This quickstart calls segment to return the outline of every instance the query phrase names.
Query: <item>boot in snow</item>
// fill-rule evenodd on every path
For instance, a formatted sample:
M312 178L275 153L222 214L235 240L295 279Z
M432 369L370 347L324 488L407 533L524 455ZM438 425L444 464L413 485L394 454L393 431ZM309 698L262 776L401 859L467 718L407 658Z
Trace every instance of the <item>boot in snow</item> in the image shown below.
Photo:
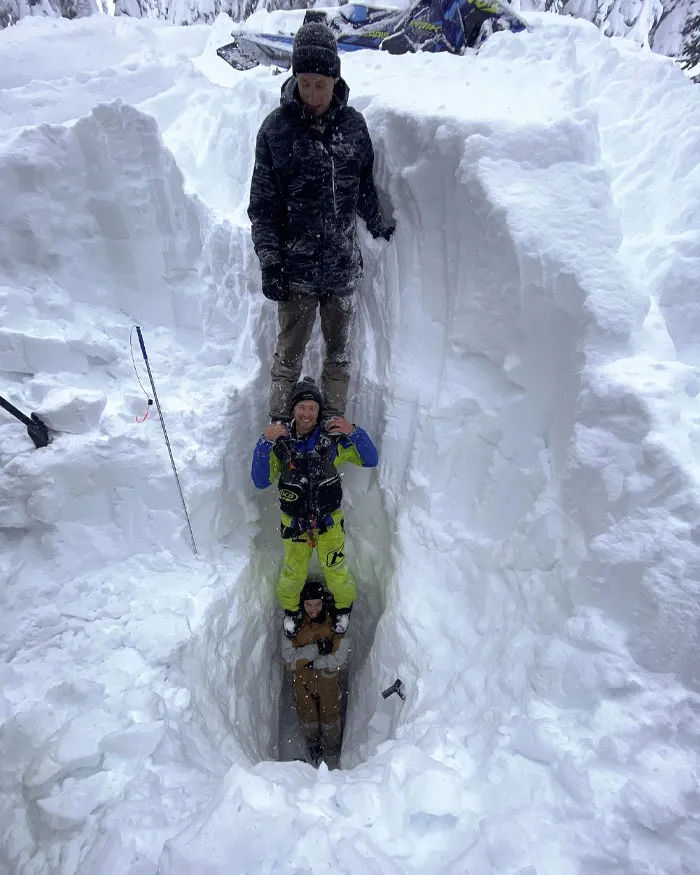
M301 610L291 611L286 609L283 624L283 629L288 638L294 638L299 631L302 620L302 614Z
M340 768L340 748L332 748L324 750L323 758L329 770L336 770Z
M307 741L307 746L309 761L315 768L318 768L323 757L323 748L321 743L317 740Z
M338 635L342 635L346 633L349 625L349 619L352 606L347 608L337 609L336 608L333 626L334 633Z

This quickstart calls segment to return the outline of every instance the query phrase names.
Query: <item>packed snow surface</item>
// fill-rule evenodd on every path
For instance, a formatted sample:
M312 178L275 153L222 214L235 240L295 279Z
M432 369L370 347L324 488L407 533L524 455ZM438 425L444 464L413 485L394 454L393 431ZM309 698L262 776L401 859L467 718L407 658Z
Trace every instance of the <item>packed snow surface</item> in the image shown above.
M467 57L358 53L342 59L352 103L364 112L376 147L376 178L398 227L391 245L362 236L367 279L360 290L349 416L373 435L382 459L376 472L354 469L345 475L349 559L362 591L355 611L347 728L341 772L278 760L279 618L273 594L281 558L274 490L257 494L248 477L252 447L265 422L276 309L262 297L245 211L257 128L277 103L283 78L264 68L237 74L214 55L230 33L227 21L184 29L129 19L27 20L0 33L0 392L19 408L39 413L58 432L49 448L35 450L23 426L3 412L0 421L0 871L12 875L210 875L337 873L352 875L693 875L700 859L700 584L700 353L700 93L672 63L567 18L533 15L531 33L498 35ZM151 390L135 331L141 327L198 550L194 556L159 418L138 383ZM318 375L322 343L314 336L306 370ZM380 696L398 677L407 699Z

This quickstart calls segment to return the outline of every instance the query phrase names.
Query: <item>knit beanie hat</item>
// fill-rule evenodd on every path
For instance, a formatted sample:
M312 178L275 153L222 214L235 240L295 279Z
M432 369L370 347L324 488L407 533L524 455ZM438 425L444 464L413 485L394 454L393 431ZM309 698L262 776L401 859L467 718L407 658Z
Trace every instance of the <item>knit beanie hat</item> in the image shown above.
M314 401L322 408L323 404L322 394L311 377L305 377L297 383L292 392L290 399L290 412L293 412L295 405L300 402L309 400Z
M305 584L300 595L300 605L302 605L305 600L324 599L328 596L328 594L322 582L316 580L308 580Z
M340 75L340 63L335 36L328 26L320 22L311 21L302 25L297 32L293 42L292 61L292 72L295 76L302 73L310 73L322 75L337 79Z

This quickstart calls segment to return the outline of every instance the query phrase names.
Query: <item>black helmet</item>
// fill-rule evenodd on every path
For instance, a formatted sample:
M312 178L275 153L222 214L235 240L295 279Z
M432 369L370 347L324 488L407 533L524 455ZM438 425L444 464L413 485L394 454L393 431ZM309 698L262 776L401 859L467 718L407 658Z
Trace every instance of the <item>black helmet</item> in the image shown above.
M326 601L328 597L328 593L324 585L321 581L311 579L306 582L300 594L300 606L307 600L322 599Z

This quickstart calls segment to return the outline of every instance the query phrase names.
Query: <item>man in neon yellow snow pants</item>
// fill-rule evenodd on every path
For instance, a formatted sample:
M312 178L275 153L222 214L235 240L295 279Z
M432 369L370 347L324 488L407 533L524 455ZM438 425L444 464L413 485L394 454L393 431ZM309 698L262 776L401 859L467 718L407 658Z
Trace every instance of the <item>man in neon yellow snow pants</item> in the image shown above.
M347 631L350 611L356 594L355 584L346 564L341 482L337 467L348 462L364 467L375 467L378 461L377 450L366 432L341 417L335 417L321 425L323 404L321 395L313 380L305 378L294 387L290 402L291 424L276 420L270 424L256 444L251 471L253 481L258 488L265 488L278 481L282 514L281 532L285 551L285 562L276 592L285 611L284 627L286 634L292 637L297 634L302 620L299 598L306 579L309 560L315 547L328 588L335 600L333 629L337 635Z
M334 597L336 609L350 608L356 596L356 587L345 561L345 544L343 515L341 509L331 512L332 525L324 531L305 532L284 538L285 561L276 593L284 610L297 611L299 603L299 594L306 581L308 565L315 545L321 568L329 590ZM282 529L291 529L292 517L286 514L282 514Z

